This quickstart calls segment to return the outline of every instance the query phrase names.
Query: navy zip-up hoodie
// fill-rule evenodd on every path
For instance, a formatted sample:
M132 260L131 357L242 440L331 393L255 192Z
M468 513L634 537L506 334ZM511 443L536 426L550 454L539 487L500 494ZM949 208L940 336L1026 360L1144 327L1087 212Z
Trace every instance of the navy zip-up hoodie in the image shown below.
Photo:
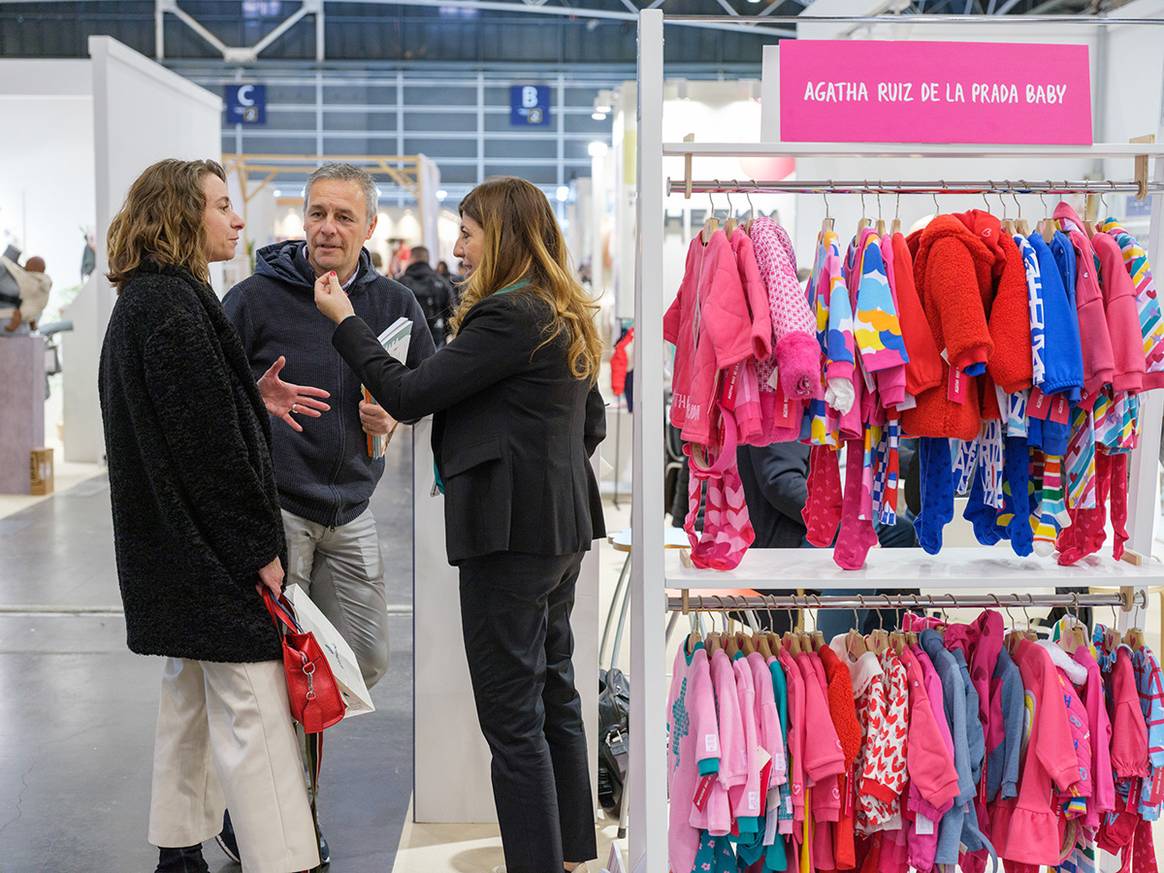
M304 241L287 241L258 250L256 273L233 287L222 303L240 336L255 378L260 378L281 354L288 360L280 378L292 383L322 388L330 392L330 411L317 418L296 416L304 431L298 434L281 422L272 422L274 471L281 504L286 511L316 523L334 527L349 523L364 512L384 470L384 460L370 460L359 415L360 381L331 345L335 325L314 307L314 272L307 260ZM407 364L412 369L435 351L422 309L409 289L376 273L367 250L362 250L355 277L347 289L356 313L379 335L402 315L413 321Z

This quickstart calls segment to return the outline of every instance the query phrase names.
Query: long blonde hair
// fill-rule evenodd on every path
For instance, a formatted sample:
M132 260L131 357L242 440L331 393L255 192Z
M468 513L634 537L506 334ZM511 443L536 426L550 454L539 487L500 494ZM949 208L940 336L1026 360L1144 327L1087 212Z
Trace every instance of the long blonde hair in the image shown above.
M167 159L151 165L132 184L121 209L111 222L108 233L109 281L119 290L146 259L158 265L184 268L200 280L209 281L209 274L204 225L205 196L203 190L203 178L210 173L226 182L226 172L218 162L210 160L187 161Z
M477 302L525 278L530 283L522 292L535 295L546 303L554 314L545 327L541 349L565 333L569 341L567 354L571 372L576 378L597 381L603 346L593 319L598 307L574 278L570 269L566 244L550 204L543 192L528 181L513 177L499 177L485 182L473 189L460 204L460 213L482 226L485 235L483 254L463 288L459 305L450 322L454 334L458 332L465 315Z

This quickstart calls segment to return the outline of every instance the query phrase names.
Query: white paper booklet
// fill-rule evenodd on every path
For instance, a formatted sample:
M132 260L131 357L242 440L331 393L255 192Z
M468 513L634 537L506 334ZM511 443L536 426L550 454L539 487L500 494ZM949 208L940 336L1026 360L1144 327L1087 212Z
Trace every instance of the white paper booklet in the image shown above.
M401 316L379 336L379 340L384 349L394 358L401 363L406 363L411 336L412 320L406 316ZM368 456L374 459L382 458L386 453L392 434L368 436ZM376 402L368 390L362 387L362 392L365 400L372 403Z

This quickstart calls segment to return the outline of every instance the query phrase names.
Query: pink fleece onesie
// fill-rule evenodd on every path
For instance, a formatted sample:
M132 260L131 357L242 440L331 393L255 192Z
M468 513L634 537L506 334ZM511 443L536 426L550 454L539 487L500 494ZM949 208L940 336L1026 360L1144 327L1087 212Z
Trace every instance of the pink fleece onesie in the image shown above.
M668 837L668 857L671 870L692 870L700 841L700 828L690 822L697 811L693 802L696 786L702 776L717 773L720 754L719 732L706 650L700 645L689 658L681 647L675 658L668 702L668 786L670 799Z
M756 753L759 743L759 729L756 710L756 697L753 674L746 657L742 653L732 661L735 678L735 685L743 729L743 747L746 753L746 781L729 789L729 797L733 818L740 822L740 831L744 830L742 819L758 820L762 810L760 784L761 769ZM759 826L756 821L749 822L753 829Z
M733 830L729 791L737 786L745 784L748 778L748 755L733 666L725 652L720 648L711 657L710 673L718 707L718 720L721 755L717 781L713 785L705 811L705 820L697 814L694 820L714 836L725 836Z
M752 357L756 360L764 360L772 352L772 320L769 308L767 291L760 273L753 241L747 233L738 228L731 236L729 243L735 257L751 320Z
M1098 233L1091 241L1101 265L1101 280L1108 326L1114 354L1113 391L1137 393L1143 388L1146 366L1135 286L1125 267L1119 244L1108 234Z
M1093 795L1085 821L1086 826L1094 831L1101 825L1102 815L1115 809L1116 797L1111 759L1112 728L1107 709L1102 675L1099 666L1088 647L1079 646L1072 658L1086 670L1087 676L1083 691L1084 704L1087 712L1092 739L1091 747L1092 755L1091 771L1094 779Z
M1060 688L1058 672L1046 651L1036 644L1022 639L1015 648L1014 659L1022 675L1029 710L1033 712L1029 743L1025 759L1018 798L999 800L993 808L992 833L999 855L1008 861L1026 864L1055 866L1060 862L1063 839L1063 823L1054 799L1054 791L1067 792L1079 781L1077 762L1065 705Z
M841 799L838 775L844 771L843 750L832 722L827 700L827 678L819 657L814 653L803 653L796 658L805 681L809 726L806 736L807 762L814 760L814 745L819 745L821 754L815 756L816 766L806 763L806 774L810 774L812 820L814 824L812 853L813 865L819 870L835 869L834 834L835 823L840 819ZM826 745L814 743L818 736L827 732L835 741L835 754L840 756L840 763L833 765Z
M1079 664L1056 643L1049 640L1041 640L1037 643L1046 651L1055 665L1065 706L1078 768L1078 780L1072 788L1071 797L1085 798L1089 803L1094 791L1094 781L1092 777L1092 744L1089 719L1084 701L1077 689L1087 682L1087 669Z
M783 648L777 659L785 674L788 690L789 725L788 730L789 782L794 824L803 822L805 813L805 782L803 752L805 737L805 698L803 680L799 670L791 654ZM794 827L792 831L794 836L799 833L799 827Z
M1145 778L1149 772L1147 728L1139 698L1131 649L1125 645L1120 645L1117 651L1108 689L1112 727L1111 762L1116 780Z
M723 231L717 231L705 247L698 235L689 245L684 278L675 300L664 315L664 338L676 345L671 423L680 429L685 442L711 445L713 418L718 382L718 373L750 357L753 353L752 324L735 257Z
M806 296L799 284L793 248L785 230L769 218L761 216L753 221L750 232L760 273L766 287L775 342L769 367L774 366L786 397L804 400L821 396L820 373L820 348L816 339L816 324ZM762 366L760 372L764 373L766 368Z
M1065 202L1060 202L1054 211L1054 218L1060 221L1077 254L1076 300L1084 362L1084 402L1097 396L1104 385L1112 381L1115 371L1115 355L1095 263L1094 249L1075 210Z
M941 819L952 806L958 794L956 790L949 802L940 806L936 806L923 797L922 793L916 784L910 784L908 807L916 814L910 830L909 845L910 864L924 873L934 867ZM954 770L955 785L957 789L957 776L954 761L954 742L944 710L944 693L940 678L929 657L919 645L913 645L909 649L922 671L926 693L950 768ZM925 829L918 823L923 817L929 824Z
M767 784L761 779L761 816L767 813L767 794L769 789L785 784L787 780L787 761L769 665L761 654L754 652L746 657L752 674L756 693L755 697L759 744L772 759L765 771L768 775Z

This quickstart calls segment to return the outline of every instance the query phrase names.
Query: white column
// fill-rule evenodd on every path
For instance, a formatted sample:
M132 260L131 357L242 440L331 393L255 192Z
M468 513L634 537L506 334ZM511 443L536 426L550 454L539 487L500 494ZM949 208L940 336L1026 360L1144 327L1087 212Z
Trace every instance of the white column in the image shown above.
M634 418L632 526L633 530L632 593L632 698L630 762L630 870L636 873L665 873L667 866L667 798L666 793L664 607L663 406L662 265L664 206L662 154L662 127L664 64L663 13L659 10L643 10L639 23L635 318L635 379L640 386Z
M1129 548L1146 558L1152 555L1155 523L1158 512L1157 497L1158 465L1162 422L1164 422L1164 391L1149 391L1142 395L1140 443L1130 459L1129 504ZM1152 197L1153 204L1146 247L1152 264L1155 268L1158 284L1164 277L1161 268L1164 264L1164 196L1156 195ZM1164 181L1164 160L1158 157L1154 159L1155 165L1154 177L1156 181ZM1156 139L1164 142L1164 128Z

